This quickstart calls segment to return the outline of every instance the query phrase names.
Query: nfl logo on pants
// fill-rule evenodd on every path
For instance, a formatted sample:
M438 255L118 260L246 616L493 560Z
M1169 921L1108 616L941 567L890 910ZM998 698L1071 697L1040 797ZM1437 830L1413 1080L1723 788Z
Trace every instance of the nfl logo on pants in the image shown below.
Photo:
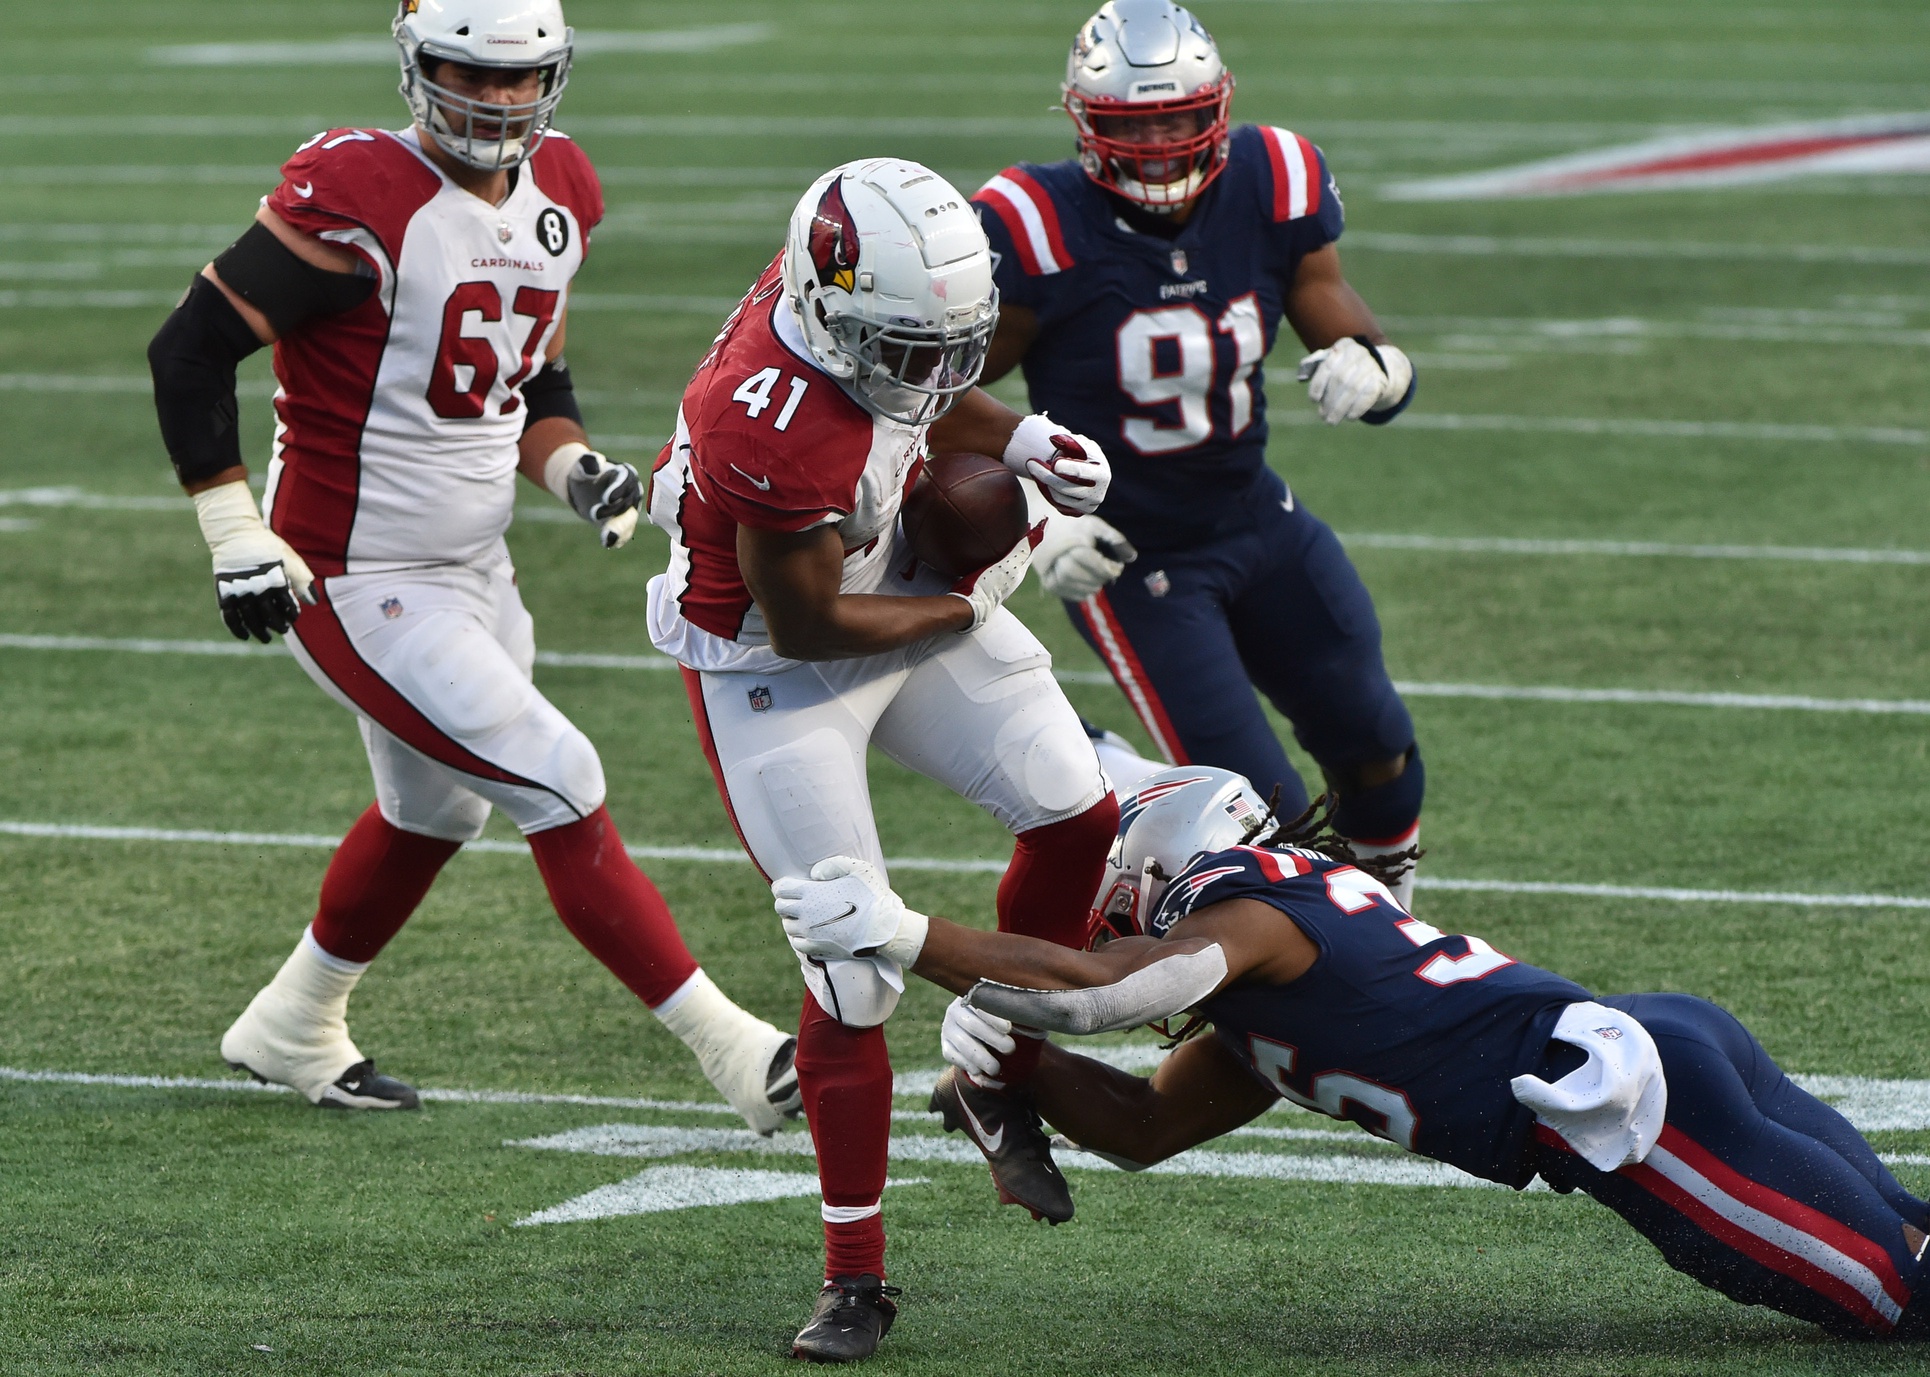
M748 690L748 700L751 710L760 713L766 711L772 706L773 696L769 687L761 685Z

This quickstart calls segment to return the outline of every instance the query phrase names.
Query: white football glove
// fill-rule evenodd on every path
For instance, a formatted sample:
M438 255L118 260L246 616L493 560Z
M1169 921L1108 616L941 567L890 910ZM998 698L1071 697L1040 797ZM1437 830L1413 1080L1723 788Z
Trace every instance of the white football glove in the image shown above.
M1022 582L1034 548L1043 536L1044 522L1029 528L1026 535L1000 560L957 581L948 594L965 600L974 612L971 622L960 629L959 634L971 634L981 628L989 617L1015 592Z
M1398 404L1413 382L1413 367L1403 352L1389 343L1369 347L1352 338L1345 338L1300 360L1297 379L1309 384L1308 395L1327 424L1336 425Z
M1012 472L1035 481L1054 509L1069 515L1082 515L1096 511L1106 495L1111 477L1109 462L1098 444L1055 423L1042 413L1023 417L1011 438L1001 459Z
M603 548L614 549L627 544L635 532L644 490L638 470L630 464L613 462L586 445L572 441L559 446L544 463L544 486L585 520L598 525Z
M1116 580L1139 553L1120 532L1097 515L1073 516L1054 515L1048 519L1041 539L1030 563L1047 593L1066 602L1081 602Z
M803 957L822 959L860 959L879 954L909 969L915 962L928 934L929 918L906 907L874 866L860 859L838 856L816 862L808 879L781 877L771 885L775 906L792 947Z
M941 1046L946 1061L963 1071L980 1085L990 1089L1003 1089L1003 1082L997 1079L1002 1055L1012 1053L1017 1046L1010 1021L976 1008L963 997L958 997L948 1006L941 1027Z
M192 496L200 528L211 551L218 604L224 622L236 639L271 642L273 633L286 633L299 615L301 603L315 604L314 576L300 555L264 523L256 499L244 480L214 486Z

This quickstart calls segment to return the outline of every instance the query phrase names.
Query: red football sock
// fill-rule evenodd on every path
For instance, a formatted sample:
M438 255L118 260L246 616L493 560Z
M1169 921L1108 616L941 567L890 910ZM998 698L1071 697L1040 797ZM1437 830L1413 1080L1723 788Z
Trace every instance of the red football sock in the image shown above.
M840 1024L807 993L799 1026L796 1066L806 1115L816 1150L823 1202L827 1278L872 1273L884 1277L885 1236L879 1205L886 1178L892 1092L889 1058L882 1026L856 1030Z
M327 953L347 962L366 963L372 960L415 911L446 861L460 849L461 843L403 831L382 818L378 806L372 803L344 838L331 859L322 884L318 910L311 927L316 943Z
M698 969L664 900L652 882L631 861L605 808L599 807L595 813L572 824L529 834L528 843L557 912L573 936L648 1005L654 1007L679 989Z
M1070 947L1082 947L1090 914L1119 822L1118 800L1111 793L1081 814L1018 834L1013 855L997 892L998 930L1036 937ZM1015 1051L1001 1058L999 1077L1007 1086L1021 1085L1030 1078L1042 1052L1043 1038L1020 1036Z

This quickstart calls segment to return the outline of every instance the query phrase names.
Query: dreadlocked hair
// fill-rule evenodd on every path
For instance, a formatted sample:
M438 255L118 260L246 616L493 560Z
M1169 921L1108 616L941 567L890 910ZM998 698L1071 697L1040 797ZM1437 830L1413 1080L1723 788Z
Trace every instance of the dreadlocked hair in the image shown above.
M1348 839L1333 829L1332 818L1339 802L1337 794L1325 793L1314 799L1307 809L1292 820L1279 822L1270 833L1256 836L1251 844L1265 847L1290 846L1314 852L1354 866L1386 886L1402 878L1426 852L1414 845L1397 852L1365 857L1356 852Z

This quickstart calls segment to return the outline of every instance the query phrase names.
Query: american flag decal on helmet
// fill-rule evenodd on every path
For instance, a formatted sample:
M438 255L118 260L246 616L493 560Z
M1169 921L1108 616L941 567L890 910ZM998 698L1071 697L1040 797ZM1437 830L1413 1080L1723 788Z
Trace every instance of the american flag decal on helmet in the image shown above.
M841 177L832 182L822 195L811 222L809 248L820 287L836 287L848 292L854 290L859 248L856 225L841 193Z

